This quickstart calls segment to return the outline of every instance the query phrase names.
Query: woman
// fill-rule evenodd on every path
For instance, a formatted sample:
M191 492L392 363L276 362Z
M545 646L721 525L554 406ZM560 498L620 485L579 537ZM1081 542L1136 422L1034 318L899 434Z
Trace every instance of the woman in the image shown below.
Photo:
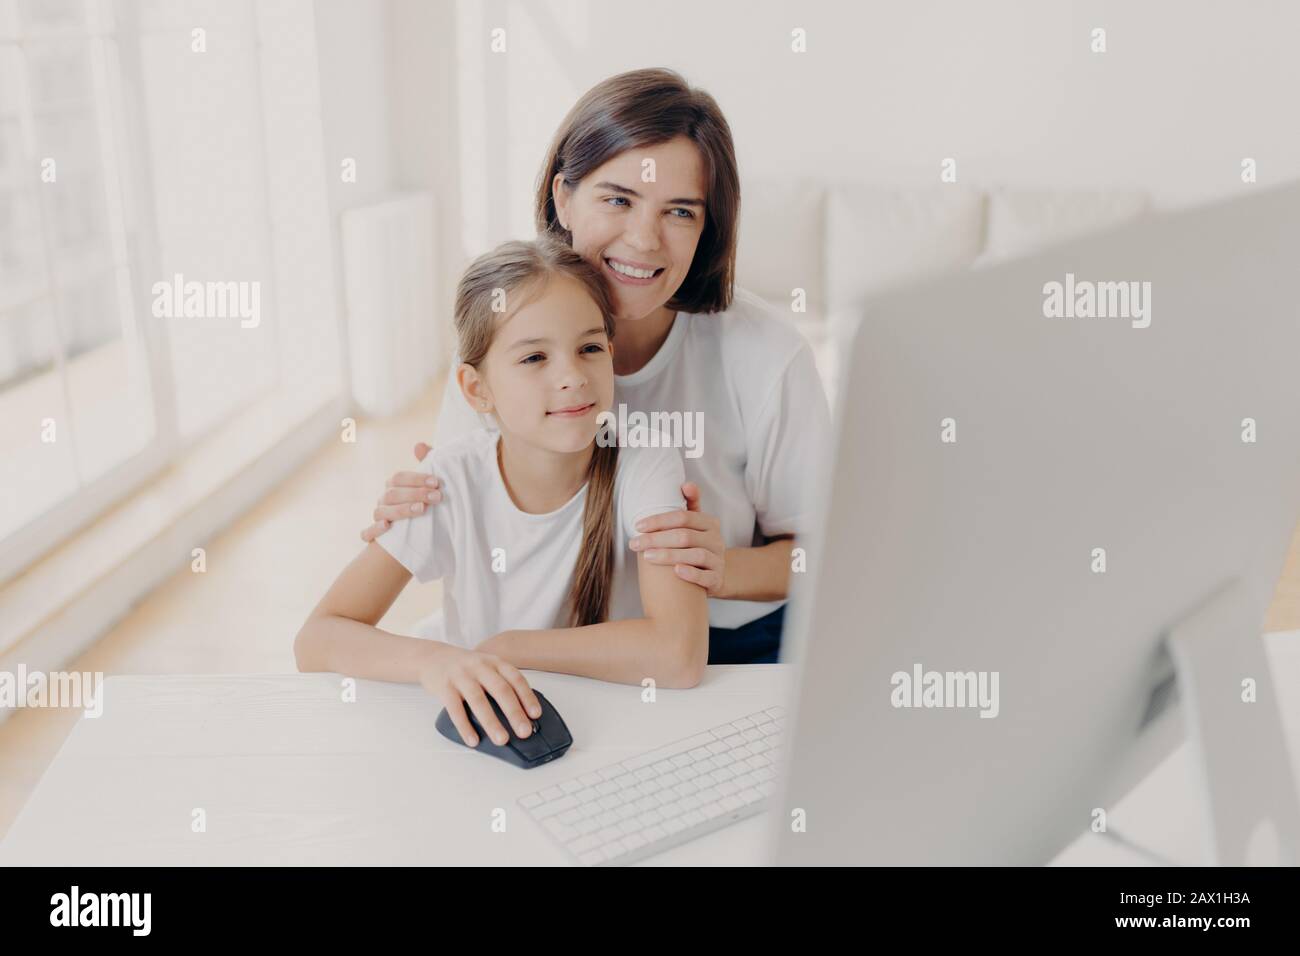
M631 546L654 564L672 565L678 575L709 593L709 663L775 662L778 658L795 533L805 521L804 488L826 443L830 415L809 344L758 299L733 288L740 199L739 179L730 129L715 101L670 70L648 68L605 79L583 96L564 119L546 155L535 198L537 232L562 239L599 269L610 286L616 325L615 408L696 416L703 426L698 448L687 449L682 493L688 508L646 519ZM440 492L424 472L395 474L362 537L369 542L397 521L439 504ZM446 443L484 424L448 380L435 435Z

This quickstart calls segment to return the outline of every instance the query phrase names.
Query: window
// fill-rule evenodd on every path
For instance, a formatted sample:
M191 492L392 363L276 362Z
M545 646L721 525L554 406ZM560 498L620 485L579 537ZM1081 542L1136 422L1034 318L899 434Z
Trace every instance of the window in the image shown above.
M185 0L0 0L0 488L0 583L133 489L205 435L259 401L285 430L341 393L343 383L311 2L302 0L207 4ZM256 324L225 306L193 314L176 301L160 308L159 284L253 293L259 306Z

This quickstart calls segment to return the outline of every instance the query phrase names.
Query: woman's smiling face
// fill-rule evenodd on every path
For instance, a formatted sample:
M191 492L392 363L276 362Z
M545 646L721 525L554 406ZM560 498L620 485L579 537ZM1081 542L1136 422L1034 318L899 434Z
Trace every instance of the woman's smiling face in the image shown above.
M573 248L603 272L609 285L616 319L642 319L654 313L672 298L688 274L705 222L706 209L703 162L695 144L683 136L660 144L627 150L593 170L572 190L563 184L563 174L557 174L551 186L560 224L571 232Z

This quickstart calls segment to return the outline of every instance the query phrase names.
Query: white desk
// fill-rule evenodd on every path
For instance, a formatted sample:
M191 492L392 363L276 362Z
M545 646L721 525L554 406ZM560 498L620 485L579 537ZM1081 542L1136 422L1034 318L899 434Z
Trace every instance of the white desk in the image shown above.
M659 690L655 704L642 704L639 688L530 671L528 679L557 705L576 739L565 758L528 772L451 744L433 728L440 705L419 687L360 681L357 703L342 703L338 675L263 675L119 677L106 681L103 717L79 721L0 846L0 865L336 864L467 865L560 864L568 860L516 803L518 796L782 701L788 674L784 665L711 666L702 685L687 691ZM1202 808L1186 747L1182 745L1108 815L1112 829L1177 863L1204 860ZM767 819L760 815L648 860L659 865L762 864ZM1300 763L1300 631L1268 636L1268 649L1294 769ZM1053 861L1061 865L1127 865L1149 860L1089 832ZM207 833L191 833L191 812L198 806L207 812ZM491 832L492 811L506 810L506 833Z
M563 759L526 772L443 739L433 725L441 706L419 686L357 681L357 702L342 703L339 675L121 676L105 680L103 716L80 719L0 846L0 866L27 865L431 864L458 865L564 864L568 859L516 802L519 796L783 701L786 665L712 665L702 685L690 690L658 690L654 704L642 703L641 688L529 671L528 680L557 706L575 738ZM765 818L755 816L650 860L663 865L761 862ZM206 833L191 832L193 808L206 810ZM492 832L493 809L506 810L506 833Z

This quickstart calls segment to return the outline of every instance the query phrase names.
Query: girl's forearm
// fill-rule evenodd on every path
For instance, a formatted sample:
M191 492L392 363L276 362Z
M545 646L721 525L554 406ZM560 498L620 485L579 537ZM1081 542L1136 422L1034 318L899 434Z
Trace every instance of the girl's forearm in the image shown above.
M781 538L757 547L728 548L726 552L723 587L714 597L731 600L769 601L782 600L788 596L789 579L794 538Z
M479 645L478 650L497 655L519 668L566 673L619 683L640 684L648 677L661 687L693 687L702 679L708 655L707 611L695 628L679 628L645 618L604 622L576 628L504 631Z
M332 672L358 678L405 683L420 683L420 673L431 657L447 646L441 642L394 634L364 623L336 615L322 614L312 616L299 632L294 644L295 655L299 670L305 672Z

